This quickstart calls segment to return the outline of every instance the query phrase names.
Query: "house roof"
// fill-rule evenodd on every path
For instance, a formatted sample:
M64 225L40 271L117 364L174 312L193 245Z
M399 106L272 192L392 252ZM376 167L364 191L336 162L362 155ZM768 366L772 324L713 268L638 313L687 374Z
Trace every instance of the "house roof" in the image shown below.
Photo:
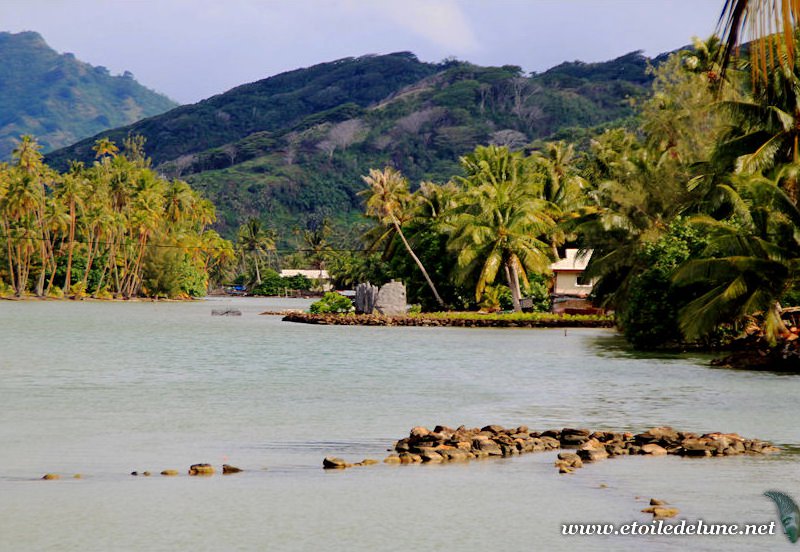
M553 271L584 271L592 255L592 250L584 251L581 255L579 249L566 249L564 258L550 265L550 269Z
M326 280L331 279L327 270L307 269L284 269L280 271L280 276L284 277L288 277L300 275L304 276L312 280Z

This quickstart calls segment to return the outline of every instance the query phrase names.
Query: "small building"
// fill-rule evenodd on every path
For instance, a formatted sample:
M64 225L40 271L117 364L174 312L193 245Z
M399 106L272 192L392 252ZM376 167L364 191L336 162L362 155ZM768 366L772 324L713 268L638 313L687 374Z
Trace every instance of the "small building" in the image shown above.
M280 277L289 277L301 275L304 276L310 280L322 291L330 291L332 288L331 279L327 270L321 269L284 269L280 271Z
M593 288L593 282L583 275L593 252L587 251L580 255L580 249L566 249L564 258L550 265L550 269L553 273L553 286L551 294L552 302L552 313L584 313L597 312L588 298Z

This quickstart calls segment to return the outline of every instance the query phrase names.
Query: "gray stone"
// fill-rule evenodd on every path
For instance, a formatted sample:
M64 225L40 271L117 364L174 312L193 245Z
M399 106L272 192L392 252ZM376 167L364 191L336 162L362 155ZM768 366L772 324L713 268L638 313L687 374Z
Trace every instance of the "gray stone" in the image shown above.
M374 308L379 314L389 316L405 315L407 302L405 285L401 282L392 281L381 287L378 293Z
M212 309L211 313L213 317L214 316L242 316L242 312L237 309L228 308L230 309Z
M356 314L372 314L374 310L377 300L379 291L378 287L367 282L359 284L356 288L355 307Z

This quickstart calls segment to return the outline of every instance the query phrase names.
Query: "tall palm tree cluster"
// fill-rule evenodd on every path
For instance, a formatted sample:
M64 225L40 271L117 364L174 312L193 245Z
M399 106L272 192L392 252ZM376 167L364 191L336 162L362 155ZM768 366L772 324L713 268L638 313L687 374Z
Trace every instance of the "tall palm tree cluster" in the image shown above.
M382 244L385 258L396 255L395 238L399 239L425 281L438 306L444 307L446 303L411 242L421 246L421 256L434 260L438 279L448 279L448 303L461 305L489 301L496 296L498 285L505 281L515 310L520 310L520 300L530 286L528 274L542 274L557 256L556 248L564 243L566 234L559 224L572 209L577 209L585 182L571 164L563 162L573 157L573 148L562 143L554 143L541 153L530 155L496 146L481 146L460 159L464 174L443 185L425 182L412 194L407 180L400 172L390 167L371 171L364 179L368 186L362 193L366 196L366 214L379 224L367 234L369 251Z
M786 307L800 304L800 74L796 37L789 49L779 40L767 40L766 65L759 66L764 78L752 78L751 67L758 59L734 56L724 40L713 37L677 54L656 69L652 97L642 104L636 126L600 132L585 149L561 142L531 145L526 154L492 146L480 147L460 160L463 173L444 185L423 183L412 193L406 180L395 170L372 171L366 178L367 214L378 223L369 236L370 245L383 243L384 259L407 250L432 291L436 286L469 291L478 302L503 280L510 290L516 311L531 276L546 274L548 265L564 245L593 252L587 273L596 280L595 300L616 312L620 324L634 343L648 348L669 342L715 340L756 331L771 343L794 338ZM413 280L413 264L400 276ZM404 249L392 246L395 235L402 241ZM443 294L453 306L453 292ZM752 56L764 53L751 47Z
M208 227L215 219L214 206L183 182L164 180L153 171L143 153L143 140L137 137L127 139L123 153L109 140L100 140L95 144L96 159L91 168L76 162L63 175L45 165L39 146L33 138L25 135L14 152L12 163L0 165L0 243L0 287L19 296L32 293L38 296L82 296L89 294L99 297L171 296L205 294L209 273L233 257L233 246Z

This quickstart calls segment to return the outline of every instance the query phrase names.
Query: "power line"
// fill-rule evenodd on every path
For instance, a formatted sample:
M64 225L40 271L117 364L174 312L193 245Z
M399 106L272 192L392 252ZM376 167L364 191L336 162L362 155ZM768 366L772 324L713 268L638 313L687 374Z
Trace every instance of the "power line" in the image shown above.
M146 247L188 250L216 251L226 251L229 249L224 247L200 246L184 246L176 244L168 244L147 242L143 245ZM332 252L365 252L369 249L339 248L326 248L321 251L315 249L305 248L276 248L267 250L266 252L315 252L319 253ZM103 245L108 247L115 245L124 247L132 245L139 246L143 246L139 241L130 241L117 243L102 241L90 242L84 239L74 239L72 243L87 245ZM50 241L38 236L25 236L15 237L11 236L13 240L44 241ZM0 239L7 239L10 235L0 233ZM61 240L66 244L69 240ZM234 245L232 249L237 249Z

